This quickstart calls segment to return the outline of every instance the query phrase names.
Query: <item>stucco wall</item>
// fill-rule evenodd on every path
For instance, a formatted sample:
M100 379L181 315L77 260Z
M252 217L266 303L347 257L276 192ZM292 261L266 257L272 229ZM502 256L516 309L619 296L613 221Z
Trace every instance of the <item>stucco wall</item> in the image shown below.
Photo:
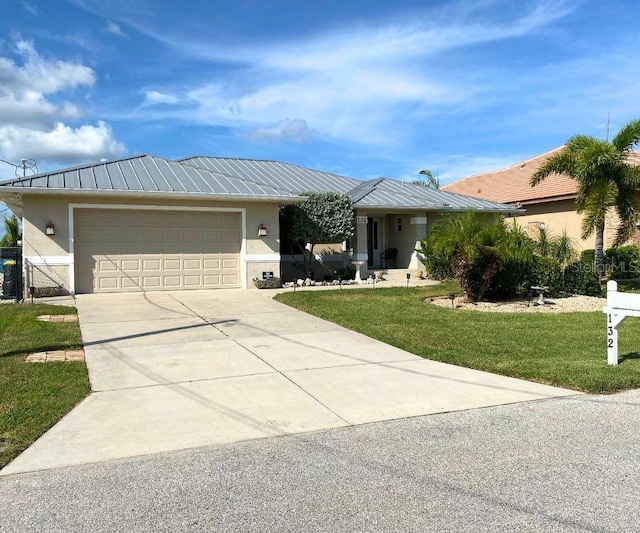
M533 204L529 204L524 206L527 212L516 217L519 224L530 231L533 237L540 223L543 221L547 230L550 234L560 234L564 229L575 242L575 244L579 251L590 248L594 248L595 240L593 236L585 240L581 238L581 226L582 216L577 214L575 210L575 202L572 200L564 200L545 203ZM513 219L509 218L508 223Z
M273 272L275 277L280 277L279 246L279 230L278 205L274 203L242 202L209 202L201 200L169 199L161 200L147 198L84 196L24 195L23 199L23 251L25 258L34 260L31 269L33 276L27 271L27 277L31 276L34 282L56 284L66 291L70 288L69 265L59 263L69 262L68 254L73 252L69 248L69 204L138 206L166 206L190 208L196 207L213 208L244 208L246 219L246 244L245 255L247 288L254 288L253 278L262 276L262 271ZM45 227L50 220L55 225L55 235L49 236L45 234ZM267 228L267 237L258 237L258 227L261 223Z
M397 268L401 269L416 268L412 261L417 241L422 238L426 237L426 225L411 223L411 219L422 218L426 218L425 212L417 212L415 213L400 213L387 215L385 220L386 232L386 237L385 248L398 248ZM398 219L400 219L401 230L398 232Z

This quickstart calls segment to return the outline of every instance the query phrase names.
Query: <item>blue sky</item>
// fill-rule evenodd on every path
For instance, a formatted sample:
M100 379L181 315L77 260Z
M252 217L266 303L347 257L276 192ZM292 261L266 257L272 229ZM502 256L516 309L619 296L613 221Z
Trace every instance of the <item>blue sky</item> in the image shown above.
M327 0L256 0L172 2L157 0L2 0L0 7L0 158L18 164L21 158L35 158L41 171L143 152L169 158L210 155L280 160L363 179L381 176L412 181L424 167L433 171L445 184L466 175L501 168L555 147L577 132L605 138L609 108L612 131L640 115L639 85L640 1L491 0L435 1ZM0 163L0 179L13 177L12 167Z

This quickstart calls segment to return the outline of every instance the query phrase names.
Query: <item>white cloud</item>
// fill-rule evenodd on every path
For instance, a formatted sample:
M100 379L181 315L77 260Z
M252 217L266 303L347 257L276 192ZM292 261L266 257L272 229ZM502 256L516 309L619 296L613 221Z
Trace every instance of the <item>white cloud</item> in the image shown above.
M102 121L94 125L86 124L76 127L69 125L63 121L75 121L81 118L83 110L75 103L64 99L64 95L74 98L74 90L80 87L93 87L96 75L92 69L77 62L41 58L31 41L19 40L14 43L15 53L21 64L9 56L0 56L0 158L17 161L23 157L69 163L102 157L111 157L124 154L125 147L115 140L110 126Z
M10 160L19 160L24 157L32 158L38 161L44 160L65 163L71 163L84 160L97 160L104 157L109 158L120 156L126 154L126 149L123 144L116 141L109 125L99 120L96 126L86 124L76 128L58 122L53 129L45 131L9 126L0 127L0 150L5 157Z
M110 20L108 20L106 24L106 31L109 33L116 35L116 36L125 37L124 33L118 25Z
M22 4L23 8L33 15L33 16L37 16L38 14L37 6L36 5L26 1L23 1Z
M354 26L323 34L269 46L228 45L177 38L169 32L155 32L146 27L147 33L186 54L234 66L230 77L212 79L168 98L147 92L142 108L158 103L182 106L179 114L182 118L209 125L223 125L247 131L271 132L274 124L284 123L286 116L300 117L320 136L339 141L346 140L372 145L400 144L413 133L410 127L419 119L468 105L485 89L479 84L470 82L471 73L464 71L452 72L437 65L443 54L474 44L504 41L540 31L569 12L564 3L544 1L514 19L497 22L489 20L481 24L469 21L460 5L428 17L405 18ZM178 111L169 108L140 110L153 118L176 118ZM397 127L400 117L405 117L407 128Z
M145 91L145 99L142 106L147 106L163 104L169 104L174 105L179 103L179 100L177 96L171 94L159 92L154 90Z
M263 139L267 140L282 139L289 139L297 143L305 143L314 132L309 127L305 120L298 118L291 120L287 118L271 127L259 128L252 133L251 137L255 139Z

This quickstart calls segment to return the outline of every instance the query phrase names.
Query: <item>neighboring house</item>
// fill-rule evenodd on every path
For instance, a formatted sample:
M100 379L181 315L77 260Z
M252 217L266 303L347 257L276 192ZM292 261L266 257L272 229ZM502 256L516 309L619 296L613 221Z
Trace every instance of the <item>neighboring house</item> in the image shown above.
M533 237L541 224L552 234L558 234L565 230L574 240L579 249L594 248L595 236L585 239L581 239L581 230L582 216L577 214L575 205L576 189L576 182L567 176L555 174L550 176L534 187L530 185L531 178L545 160L563 148L559 147L555 149L505 169L476 175L461 179L442 188L446 191L507 204L525 209L526 213L517 214L518 223L525 227ZM613 244L618 221L613 213L607 218L605 234L605 249ZM640 152L633 152L633 162L640 165Z
M0 183L0 197L23 222L23 251L27 277L26 286L58 286L63 292L74 293L215 288L252 288L251 279L272 276L295 279L289 260L280 255L279 207L284 205L304 201L301 191L334 191L348 194L352 199L356 217L356 232L348 244L352 258L362 275L384 266L381 254L385 248L398 248L396 268L419 268L415 252L416 242L426 236L428 226L444 212L474 210L479 212L508 214L514 210L495 202L477 199L382 178L365 182L280 162L210 157L196 157L175 161L147 155L107 161Z

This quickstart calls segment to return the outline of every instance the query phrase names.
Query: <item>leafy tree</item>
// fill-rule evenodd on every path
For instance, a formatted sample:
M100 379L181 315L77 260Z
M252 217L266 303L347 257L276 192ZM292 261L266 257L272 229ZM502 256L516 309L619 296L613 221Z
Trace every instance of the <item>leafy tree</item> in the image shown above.
M22 238L18 219L13 215L10 217L4 217L4 224L5 234L0 241L0 247L14 247L18 246L18 241Z
M411 183L418 185L437 190L440 189L440 182L438 177L434 175L431 171L427 169L423 169L418 173L426 176L426 180L422 179L416 180Z
M282 238L288 241L292 249L298 249L304 257L303 264L299 266L305 274L310 270L314 257L313 249L317 243L330 243L343 241L350 237L354 234L354 214L351 200L348 195L327 191L329 192L302 192L301 195L308 196L307 200L299 204L284 206L281 211L281 224Z
M640 187L640 168L629 164L630 151L640 142L640 120L633 120L624 126L611 141L603 141L590 136L577 135L569 139L563 149L547 159L531 179L531 185L535 186L551 174L565 174L577 182L576 209L579 214L584 213L582 224L582 237L587 238L595 232L595 265L599 273L604 272L603 250L606 215L613 208L621 221L617 231L615 246L628 241L635 229L635 223L640 213L640 206L635 196Z

